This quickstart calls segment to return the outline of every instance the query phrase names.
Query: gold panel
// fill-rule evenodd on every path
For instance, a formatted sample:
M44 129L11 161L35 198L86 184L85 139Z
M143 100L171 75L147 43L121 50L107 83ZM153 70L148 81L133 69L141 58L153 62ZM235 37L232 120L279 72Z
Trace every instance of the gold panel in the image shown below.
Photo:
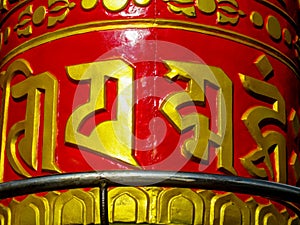
M168 223L175 224L203 224L204 207L204 203L202 198L198 194L193 191L189 189L169 189L161 192L158 198L158 222L164 224L170 224Z
M125 188L115 188L111 190L108 194L108 202L109 208L114 209L110 211L109 217L111 223L116 222L128 222L143 223L147 222L147 215L149 204L149 199L147 195L143 190L136 188L130 187Z
M25 225L38 225L47 224L49 221L49 205L46 199L42 197L38 197L34 195L29 195L26 199L21 202L20 202L13 200L10 204L9 206L11 210L12 214L12 224Z
M54 204L54 224L88 224L94 222L95 201L94 196L86 192L79 190L71 190L61 194L56 200Z
M216 196L212 199L211 203L210 224L215 225L250 225L250 212L249 208L245 207L245 203L233 194L232 193L228 193L228 194Z
M268 204L270 205L261 205L257 207L255 215L255 225L281 225L285 224L285 222L284 218L272 204Z
M0 204L0 224L3 225L11 225L11 212L10 208L4 206Z
M212 198L216 195L214 192L205 190L206 191L201 190L196 192L199 194L202 199L203 199L204 203L204 207L205 211L204 216L204 223L202 224L209 224L210 220L211 207L210 206Z
M70 191L62 193L56 192L49 192L45 197L48 201L50 208L50 215L49 224L100 224L100 215L99 208L100 210L99 193L99 189L95 188L87 192L79 189L70 190Z

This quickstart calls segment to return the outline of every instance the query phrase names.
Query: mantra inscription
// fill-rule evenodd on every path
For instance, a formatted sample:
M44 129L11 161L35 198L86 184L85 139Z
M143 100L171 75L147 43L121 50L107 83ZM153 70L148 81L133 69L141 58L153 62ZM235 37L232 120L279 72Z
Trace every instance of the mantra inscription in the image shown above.
M196 160L200 163L209 161L209 145L215 145L217 150L217 169L221 171L235 175L239 175L234 166L233 127L233 84L229 77L221 68L195 63L166 60L162 62L169 71L161 77L171 83L181 82L186 87L179 91L170 93L164 97L158 109L165 118L180 135L192 130L193 136L186 139L180 148L181 154L189 160ZM133 153L134 147L133 139L134 121L134 98L135 94L134 81L135 68L129 63L121 59L113 59L69 66L66 67L66 76L78 86L85 85L89 86L88 100L73 108L64 126L64 138L67 145L78 146L91 152L103 155L111 159L115 159L136 167L140 166ZM10 64L6 71L1 72L0 82L2 90L1 119L1 175L3 180L4 170L4 161L6 157L14 172L24 177L31 177L27 167L36 170L39 162L43 171L61 172L56 162L57 138L58 129L57 125L59 94L58 80L55 75L48 72L33 74L30 64L25 59L19 59ZM286 145L285 131L283 127L287 125L287 119L285 101L278 89L267 81L272 69L267 58L263 55L256 64L268 69L266 74L265 70L260 71L265 77L264 81L239 73L241 84L250 97L262 102L262 105L251 107L245 111L241 119L258 146L254 149L249 149L247 154L240 159L242 165L250 175L260 178L273 180L277 182L287 183L287 171L288 163ZM86 122L89 117L106 110L107 102L107 80L112 80L116 86L116 111L114 116L95 125L89 134L82 132L81 128ZM208 117L198 111L183 115L180 110L190 105L200 107L206 105L206 86L213 87L216 93L216 116L216 128L212 129ZM8 126L9 111L11 101L17 102L26 101L26 111L25 119ZM17 75L21 75L23 79L15 84L10 81ZM43 144L41 153L37 153L37 145L41 139ZM262 128L267 125L272 125L267 130ZM39 137L40 126L43 135ZM269 103L272 107L267 107L265 103ZM298 135L299 128L294 134ZM298 118L294 111L294 118ZM271 160L271 153L275 160ZM264 168L257 165L263 164ZM278 127L272 131L272 127Z

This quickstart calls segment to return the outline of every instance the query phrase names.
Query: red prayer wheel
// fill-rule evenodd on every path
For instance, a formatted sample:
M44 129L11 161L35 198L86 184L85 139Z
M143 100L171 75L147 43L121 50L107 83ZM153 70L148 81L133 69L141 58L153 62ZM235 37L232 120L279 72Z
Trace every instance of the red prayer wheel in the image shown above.
M299 1L289 0L156 0L0 0L0 73L1 99L0 212L0 224L99 224L142 223L146 224L265 225L300 224L300 144L300 106L300 48L298 24Z

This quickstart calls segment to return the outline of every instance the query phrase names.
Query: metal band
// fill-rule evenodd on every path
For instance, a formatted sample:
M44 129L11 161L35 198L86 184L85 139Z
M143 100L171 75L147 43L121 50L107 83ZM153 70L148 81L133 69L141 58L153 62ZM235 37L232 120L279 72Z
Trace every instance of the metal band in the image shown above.
M288 185L268 181L221 175L200 173L171 172L159 171L103 171L99 172L89 172L65 174L54 175L31 178L24 180L13 181L0 184L0 197L1 199L30 194L34 193L75 188L92 187L100 187L105 183L107 187L114 186L125 186L124 184L131 186L149 186L149 184L162 187L168 186L171 187L182 187L206 189L241 193L255 195L270 198L274 200L289 201L289 202L300 203L300 188Z

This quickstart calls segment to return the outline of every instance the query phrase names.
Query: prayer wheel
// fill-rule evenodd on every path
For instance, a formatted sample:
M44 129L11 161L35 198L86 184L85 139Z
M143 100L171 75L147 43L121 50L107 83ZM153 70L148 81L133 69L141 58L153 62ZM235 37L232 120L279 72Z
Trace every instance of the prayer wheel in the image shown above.
M300 145L300 80L299 1L295 0L66 0L0 0L0 124L0 223L4 225L117 224L180 224L215 225L300 225Z

